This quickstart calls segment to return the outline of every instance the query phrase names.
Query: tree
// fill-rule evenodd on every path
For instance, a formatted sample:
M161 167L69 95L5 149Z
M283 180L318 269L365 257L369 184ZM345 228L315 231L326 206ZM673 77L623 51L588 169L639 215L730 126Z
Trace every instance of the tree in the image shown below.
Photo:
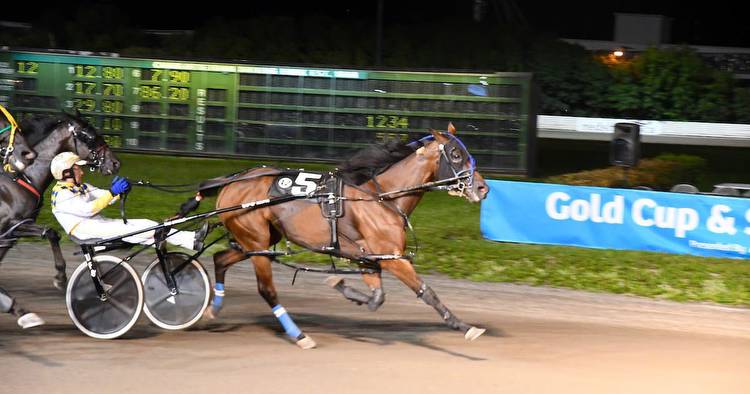
M636 57L632 60L610 65L610 69L614 82L609 91L610 96L608 100L620 116L629 118L686 121L726 121L732 118L733 79L730 74L714 69L708 65L690 48L668 49L659 49L651 48Z
M586 116L605 116L613 112L609 109L608 90L613 78L605 65L597 61L582 47L555 40L535 40L530 52L532 60L530 66L541 89L540 113L555 115Z

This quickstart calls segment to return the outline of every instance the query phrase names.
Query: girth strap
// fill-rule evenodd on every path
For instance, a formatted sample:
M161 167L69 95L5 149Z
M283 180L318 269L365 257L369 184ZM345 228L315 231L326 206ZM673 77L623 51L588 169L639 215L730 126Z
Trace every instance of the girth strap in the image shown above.
M338 234L337 223L338 219L344 215L343 194L343 179L330 172L329 175L323 182L318 191L320 206L322 214L329 222L330 230L330 244L326 249L330 251L340 251L340 245L338 239Z

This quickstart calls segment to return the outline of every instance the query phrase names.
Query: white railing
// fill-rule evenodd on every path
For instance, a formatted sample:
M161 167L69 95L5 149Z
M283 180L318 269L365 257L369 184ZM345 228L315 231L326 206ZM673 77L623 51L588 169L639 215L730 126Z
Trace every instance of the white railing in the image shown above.
M575 139L606 140L610 138L616 123L626 122L639 124L642 142L682 144L700 144L722 146L750 146L750 124L740 124L697 122L685 122L621 119L539 115L537 119L539 138Z

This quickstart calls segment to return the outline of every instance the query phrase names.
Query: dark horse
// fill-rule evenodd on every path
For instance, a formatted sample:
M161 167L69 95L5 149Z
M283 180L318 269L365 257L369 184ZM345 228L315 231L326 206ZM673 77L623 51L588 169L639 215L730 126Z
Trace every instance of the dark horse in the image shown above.
M442 184L453 195L462 196L471 202L478 202L485 198L489 190L482 176L476 170L474 160L460 140L454 136L455 130L451 124L448 133L432 131L432 135L410 144L396 143L374 146L359 152L341 166L338 173L344 184L338 198L345 206L332 231L332 223L321 214L321 209L314 199L300 199L254 210L224 213L219 218L241 247L223 251L214 255L216 282L215 297L208 315L216 315L220 308L226 271L232 264L247 258L247 252L267 250L283 237L309 250L344 257L372 269L363 271L363 279L373 293L368 295L348 286L339 277L331 277L326 282L342 293L346 298L375 310L385 301L381 285L381 268L389 271L417 294L419 298L436 310L449 327L463 332L467 340L474 340L485 330L464 323L444 306L433 290L418 276L405 252L407 244L406 219L415 208L429 187ZM218 196L216 209L266 199L280 171L272 168L256 168L243 173L240 180L223 187ZM315 342L300 331L279 302L272 279L271 254L251 256L258 283L258 291L283 325L287 335L303 348L315 347Z
M0 169L1 178L5 178L12 179L18 171L22 171L30 165L37 156L10 115L1 106L0 108L7 119L0 120L0 157L2 157L2 165ZM29 313L15 303L13 297L2 288L0 288L0 312L6 312L11 313L19 317L19 325L25 328L33 327L44 322L34 314ZM0 235L0 246L3 244L2 235ZM7 192L0 188L0 194ZM0 234L4 232L0 230Z
M63 114L59 116L35 116L24 120L21 124L27 141L38 155L34 161L23 170L23 176L16 179L4 176L0 178L0 233L0 262L18 237L42 237L48 239L52 249L56 274L53 282L56 288L65 289L67 278L65 270L66 264L59 246L60 235L54 229L42 227L34 223L42 205L42 195L53 179L49 165L56 154L66 151L74 152L83 159L87 160L103 174L114 174L119 168L120 164L103 139L92 126L78 116Z

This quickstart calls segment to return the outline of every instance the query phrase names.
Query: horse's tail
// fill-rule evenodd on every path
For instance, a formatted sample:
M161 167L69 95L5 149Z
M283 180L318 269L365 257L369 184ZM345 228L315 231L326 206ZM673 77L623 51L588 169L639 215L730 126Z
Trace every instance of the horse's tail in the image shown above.
M208 179L203 181L199 183L198 188L198 192L204 196L208 197L212 196L216 196L218 192L222 187L242 179L242 175L255 169L249 169L236 172L231 174L213 178Z
M202 196L207 197L211 197L216 196L223 185L214 185L216 186L206 187L199 186L199 192Z
M217 195L221 188L232 183L243 180L251 179L263 176L276 175L282 173L277 168L265 167L257 167L237 172L227 175L209 179L203 181L198 184L198 192L181 205L178 215L185 216L189 213L197 209L201 200L205 197L212 197ZM251 174L257 170L267 170L260 173Z

